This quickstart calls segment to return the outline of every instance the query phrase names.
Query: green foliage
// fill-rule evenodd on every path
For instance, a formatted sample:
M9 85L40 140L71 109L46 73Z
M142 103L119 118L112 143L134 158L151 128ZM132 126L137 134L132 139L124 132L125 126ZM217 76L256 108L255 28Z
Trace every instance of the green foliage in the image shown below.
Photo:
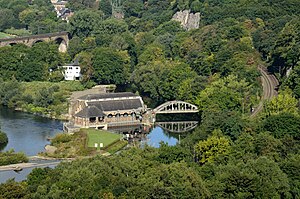
M295 155L290 156L282 162L281 162L280 166L283 172L286 173L289 178L289 182L291 191L291 197L296 198L300 196L300 175L299 170L300 172L299 164L300 158L299 154Z
M8 138L6 134L7 133L5 133L1 131L0 132L0 145L2 145L8 143Z
M21 198L25 198L27 197L29 193L27 183L23 182L15 182L14 180L10 180L5 183L0 184L0 198L10 199Z
M283 113L276 115L272 115L266 118L264 122L264 126L263 126L265 130L271 132L274 137L279 138L281 138L285 136L286 135L290 135L295 138L298 139L300 139L300 130L299 132L300 126L300 120L299 116L294 115L290 113Z
M118 155L105 158L98 156L91 159L85 159L66 164L60 164L55 170L43 169L34 170L29 176L27 181L30 188L30 196L34 198L42 195L45 197L51 196L77 198L88 198L97 195L101 196L108 195L116 197L141 198L146 198L150 196L157 198L165 197L176 198L186 197L193 198L204 198L208 197L210 193L205 186L205 184L199 176L196 171L183 162L179 163L164 164L151 161L156 150L149 148L142 149L133 149L123 152Z
M70 134L62 133L61 134L57 134L52 140L51 138L51 144L55 146L61 143L71 142L70 141L72 140L72 136Z
M261 157L255 160L251 160L246 163L240 162L233 162L226 165L213 167L212 169L213 176L210 180L207 186L208 186L213 198L233 198L279 198L283 195L288 195L289 188L288 179L286 175L280 169L278 165L274 162L270 160L265 157ZM211 168L211 165L206 166Z
M95 29L98 25L100 21L101 21L103 16L102 12L100 12L92 10L83 10L75 13L70 20L70 32L72 36L85 37L90 36L91 34Z
M28 159L25 154L20 152L21 153L15 153L13 149L10 150L5 152L0 152L0 166L19 163L25 162L28 162Z
M296 115L298 115L298 100L292 96L291 90L287 89L285 90L281 90L278 95L278 96L275 97L268 102L265 103L265 111L267 115L274 115L284 113L288 113Z
M105 84L111 84L109 83L118 84L123 84L127 82L129 77L129 57L126 51L117 51L110 48L98 48L93 51L93 56L92 61L94 68L93 77L92 77L95 82Z
M221 80L218 76L214 76L215 80L202 91L199 94L195 102L199 105L200 109L206 113L212 109L220 111L226 111L224 110L243 112L249 107L251 102L249 99L249 90L251 93L251 89L249 85L244 79L240 80L235 76L231 75L222 79Z
M85 89L84 88L83 85L79 82L72 81L55 83L49 82L26 82L20 83L15 80L9 81L4 82L0 80L0 100L2 105L19 108L28 112L35 113L52 117L60 118L62 114L67 113L68 107L67 103L67 99L71 94L71 92Z
M159 101L172 100L177 98L177 90L179 89L178 85L183 81L189 78L196 78L197 74L193 71L185 64L181 62L175 61L155 60L156 55L154 55L152 62L152 55L147 64L141 65L135 70L133 79L135 84L140 88L142 92L150 96L150 97Z
M0 30L9 29L17 34L40 33L69 29L72 37L68 47L68 55L58 54L56 44L36 44L31 48L21 45L0 48L0 99L2 104L49 116L56 116L67 112L67 100L71 91L80 90L91 85L102 83L113 83L124 86L138 92L146 99L151 99L153 104L158 104L168 100L182 100L197 104L201 110L201 122L199 127L182 141L181 145L170 147L162 144L160 148L131 149L106 158L102 157L62 164L55 169L36 169L28 178L28 186L23 187L20 192L28 198L164 198L295 198L299 197L298 155L300 151L299 136L298 99L300 95L299 64L299 2L294 0L268 2L264 1L168 0L122 0L122 6L125 16L123 20L111 19L111 1L79 0L69 0L67 6L76 12L68 25L55 17L50 1L35 0L29 3L25 0L0 0ZM261 118L249 119L251 108L257 104L262 89L259 80L260 76L257 66L267 65L271 72L280 73L281 88L277 97L265 103L265 113ZM92 154L94 150L88 150L86 136L81 133L54 138L53 143L58 149L53 157L69 157ZM61 80L60 71L55 69L67 60L76 56L80 61L83 77L82 82L65 82L53 83ZM171 20L175 12L185 9L201 13L200 28L189 31L183 30L179 23ZM126 143L119 142L110 149L113 153ZM14 189L5 189L2 193L13 192L19 192L19 187ZM288 78L284 77L287 69L293 69ZM192 162L196 156L202 167ZM219 128L224 135L214 135ZM293 90L281 89L286 86ZM49 69L55 71L50 76ZM53 82L33 82L39 80Z
M160 163L169 164L176 162L183 162L181 161L189 162L191 157L191 155L187 149L180 146L168 146L167 144L163 143L161 143L158 151L158 156L154 159Z
M0 62L1 64L0 69L2 72L0 76L5 80L11 79L13 77L20 81L39 81L48 79L49 69L56 69L58 65L64 61L58 51L58 45L52 43L48 43L42 42L36 44L31 48L24 45L17 45L13 47L4 47L0 49Z
M12 107L15 106L16 102L19 100L21 90L20 86L20 82L19 84L14 78L12 81L3 82L2 78L1 80L0 78L0 85L1 83L0 92L0 96L1 104Z
M197 160L200 164L204 164L208 162L213 162L217 157L227 155L230 151L230 140L223 136L217 135L223 132L217 130L213 132L214 135L210 137L206 140L205 141L201 141L194 146L195 155Z
M95 150L96 149L90 148L89 149L87 144L88 142L87 134L86 132L81 130L80 132L77 132L72 135L64 133L58 134L52 139L51 140L51 145L52 145L57 148L56 149L54 153L52 153L42 152L41 155L56 158L72 158L82 156L87 156L92 154Z
M24 36L28 36L32 33L28 30L22 29L9 28L11 29L6 29L5 32L6 33L10 35Z

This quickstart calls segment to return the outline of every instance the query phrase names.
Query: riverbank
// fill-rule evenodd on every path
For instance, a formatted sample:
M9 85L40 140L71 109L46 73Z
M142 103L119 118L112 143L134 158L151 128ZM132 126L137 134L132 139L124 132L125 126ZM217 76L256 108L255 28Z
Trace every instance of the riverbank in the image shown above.
M0 82L0 87L2 88L0 92L1 98L1 104L8 107L19 111L31 113L37 115L44 117L57 119L64 120L68 119L69 99L73 91L80 91L84 90L84 86L80 82L74 81L50 82L18 82L15 80L6 81Z
M38 154L41 156L53 158L74 158L88 156L92 156L97 154L101 154L109 152L110 154L116 152L120 150L126 146L128 142L123 140L123 136L119 134L101 130L89 129L82 129L78 132L73 134L60 133L51 139L51 144L46 147L46 151Z

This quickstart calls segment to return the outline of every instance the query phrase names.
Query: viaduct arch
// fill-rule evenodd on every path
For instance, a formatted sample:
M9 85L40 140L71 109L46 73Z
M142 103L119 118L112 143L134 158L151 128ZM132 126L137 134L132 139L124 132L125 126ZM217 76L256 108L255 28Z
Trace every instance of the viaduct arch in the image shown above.
M154 113L157 114L162 114L179 113L198 113L199 111L198 107L190 103L182 101L169 101L162 104L154 109L153 110Z
M8 46L8 45L12 46L18 44L24 44L30 47L31 47L35 44L41 42L46 42L55 41L58 45L59 43L59 52L66 52L69 42L68 32L58 32L56 33L52 33L36 35L28 36L24 37L8 38L0 39L0 47Z

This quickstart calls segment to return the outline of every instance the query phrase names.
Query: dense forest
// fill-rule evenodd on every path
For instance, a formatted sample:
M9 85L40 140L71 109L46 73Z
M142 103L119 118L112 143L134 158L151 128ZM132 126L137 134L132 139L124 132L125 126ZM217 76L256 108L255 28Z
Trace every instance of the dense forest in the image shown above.
M66 93L60 92L61 86L49 86L45 96L42 88L30 92L23 86L36 81L44 81L58 84L63 79L57 67L78 58L84 75L77 90L100 84L115 84L121 88L139 93L149 106L176 99L193 103L199 106L201 123L197 129L187 135L180 144L172 147L162 143L160 148L132 148L110 157L97 157L60 164L54 169L34 169L26 181L20 182L9 181L0 185L0 197L7 198L300 198L300 120L299 109L300 87L300 11L300 0L259 0L122 0L123 19L112 18L112 8L110 0L69 0L67 6L75 12L68 24L56 18L51 3L40 0L30 1L16 0L12 1L0 0L0 30L7 33L24 31L28 34L42 33L39 27L44 26L44 32L68 30L71 39L66 53L59 53L57 43L39 43L31 48L21 45L0 48L0 103L13 107L28 106L47 108L65 101ZM264 110L258 117L250 118L251 108L257 106L261 98L262 89L258 67L265 67L277 76L280 82L279 95L264 103ZM193 13L200 12L200 28L187 31L179 23L171 19L176 12L188 9Z

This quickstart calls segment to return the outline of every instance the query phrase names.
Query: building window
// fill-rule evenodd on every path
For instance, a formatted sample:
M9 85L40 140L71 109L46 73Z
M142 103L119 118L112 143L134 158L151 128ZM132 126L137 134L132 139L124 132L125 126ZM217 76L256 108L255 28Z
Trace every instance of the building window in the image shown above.
M69 67L70 70L72 70L72 67Z
M96 122L96 117L91 117L90 119L89 117L89 122L93 123Z

